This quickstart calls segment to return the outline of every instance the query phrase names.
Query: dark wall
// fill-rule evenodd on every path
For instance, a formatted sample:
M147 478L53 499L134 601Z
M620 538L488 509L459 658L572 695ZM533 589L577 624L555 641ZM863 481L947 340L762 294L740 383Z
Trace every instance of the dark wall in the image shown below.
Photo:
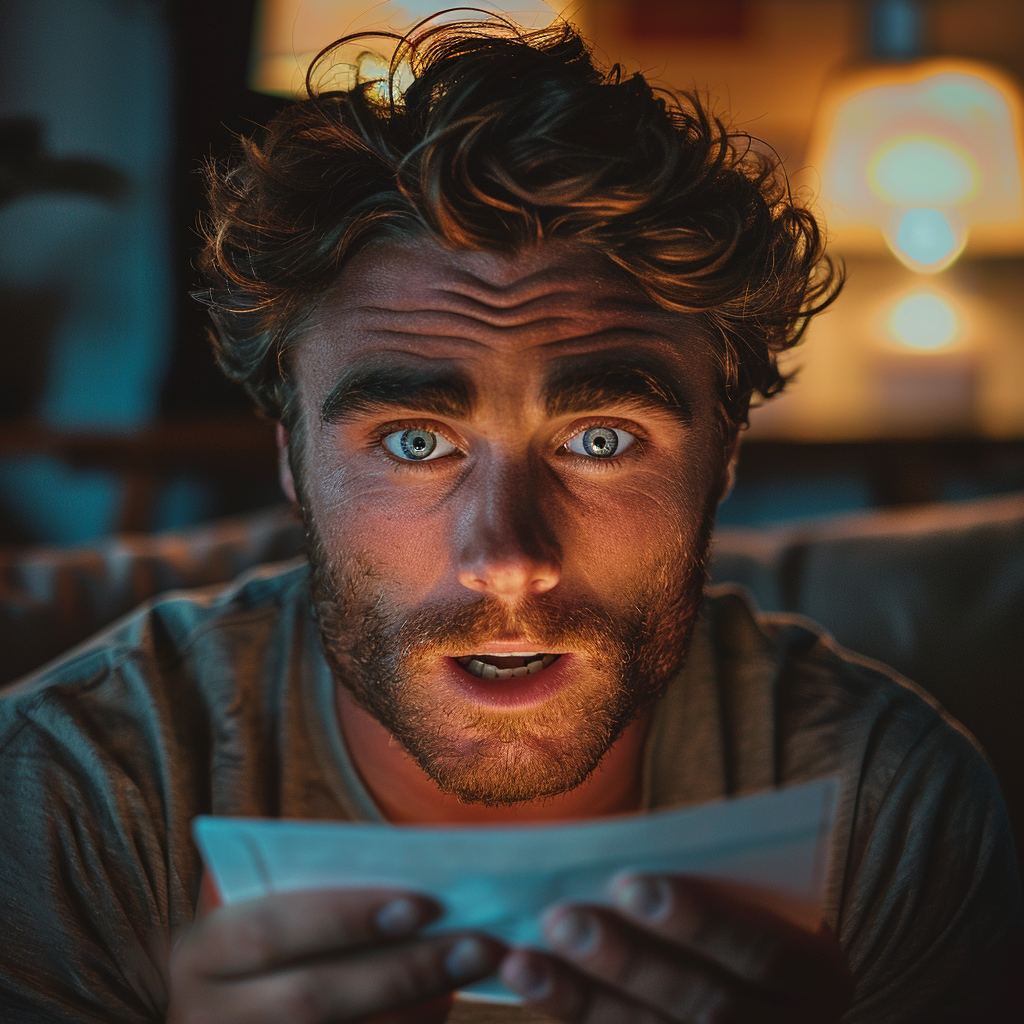
M252 92L246 86L255 0L174 0L168 13L175 51L175 148L171 197L175 252L176 333L174 351L161 395L161 408L165 414L249 408L250 403L241 389L227 382L214 365L207 336L208 319L204 309L188 296L200 283L193 262L200 240L197 229L197 214L206 205L201 167L210 157L219 158L229 151L238 134L249 134L272 117L283 101Z

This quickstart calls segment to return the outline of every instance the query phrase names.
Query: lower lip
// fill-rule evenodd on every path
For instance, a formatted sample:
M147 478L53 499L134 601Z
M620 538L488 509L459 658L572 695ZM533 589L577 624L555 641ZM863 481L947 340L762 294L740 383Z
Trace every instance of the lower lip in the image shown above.
M575 659L573 655L563 654L551 665L535 674L503 680L499 679L487 680L473 675L452 658L445 658L444 671L450 685L474 703L495 708L523 709L543 703L567 685L571 677Z

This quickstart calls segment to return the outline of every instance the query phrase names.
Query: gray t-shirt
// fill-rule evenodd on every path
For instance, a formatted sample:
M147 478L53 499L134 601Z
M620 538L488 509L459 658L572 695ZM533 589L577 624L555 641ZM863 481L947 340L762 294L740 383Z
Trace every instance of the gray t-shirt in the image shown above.
M193 918L202 868L189 828L196 814L375 820L381 816L346 754L334 711L333 688L310 607L308 565L298 562L262 568L228 587L165 595L0 697L0 1019L21 1022L160 1021L167 998L160 958L170 932ZM977 998L1002 941L1021 919L1019 882L1005 810L992 772L968 735L913 686L838 648L802 620L785 616L756 617L740 593L712 590L685 666L656 708L645 752L644 806L650 808L700 802L830 775L841 776L842 788L825 912L848 955L857 988L846 1022L930 1022ZM463 1004L452 1020L527 1019L520 1011L493 1015Z

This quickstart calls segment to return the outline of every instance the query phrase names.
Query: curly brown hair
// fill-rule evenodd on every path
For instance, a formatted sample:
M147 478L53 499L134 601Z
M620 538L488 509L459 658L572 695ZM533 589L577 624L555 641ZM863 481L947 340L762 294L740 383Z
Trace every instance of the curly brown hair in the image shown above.
M824 253L823 236L813 215L791 196L777 159L753 148L749 135L730 133L696 96L653 89L639 72L624 78L619 65L601 71L581 36L568 24L534 32L496 21L421 26L398 44L388 80L359 80L350 90L317 92L312 83L345 38L320 54L307 75L308 98L288 107L254 138L242 138L232 160L207 167L211 213L202 221L206 242L199 261L210 287L196 296L208 304L216 329L215 352L226 375L242 383L264 412L290 425L293 414L288 352L304 321L349 258L372 239L429 233L447 246L514 253L546 239L570 239L593 247L630 276L660 307L701 316L717 359L722 416L732 432L745 422L753 396L773 396L787 383L776 358L801 338L810 317L833 301L843 275ZM411 69L412 82L401 94L394 81L397 68Z

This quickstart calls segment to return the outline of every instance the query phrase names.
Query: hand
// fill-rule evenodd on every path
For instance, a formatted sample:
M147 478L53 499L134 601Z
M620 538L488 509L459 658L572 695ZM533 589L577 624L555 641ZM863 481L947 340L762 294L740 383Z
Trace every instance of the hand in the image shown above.
M492 940L465 932L418 938L416 932L440 914L440 908L419 895L377 890L338 890L282 893L216 909L185 930L170 954L170 1001L167 1024L251 1024L336 1022L372 1018L376 1024L406 1019L425 1024L443 1021L450 1006L450 992L494 972L506 949Z
M545 916L545 933L558 957L522 948L507 954L499 974L506 985L524 997L532 1008L571 1024L663 1024L667 1021L691 1024L828 1024L837 1020L851 1000L851 980L841 950L829 931L809 932L718 884L682 877L630 877L620 880L613 889L617 911L578 905L558 905Z

